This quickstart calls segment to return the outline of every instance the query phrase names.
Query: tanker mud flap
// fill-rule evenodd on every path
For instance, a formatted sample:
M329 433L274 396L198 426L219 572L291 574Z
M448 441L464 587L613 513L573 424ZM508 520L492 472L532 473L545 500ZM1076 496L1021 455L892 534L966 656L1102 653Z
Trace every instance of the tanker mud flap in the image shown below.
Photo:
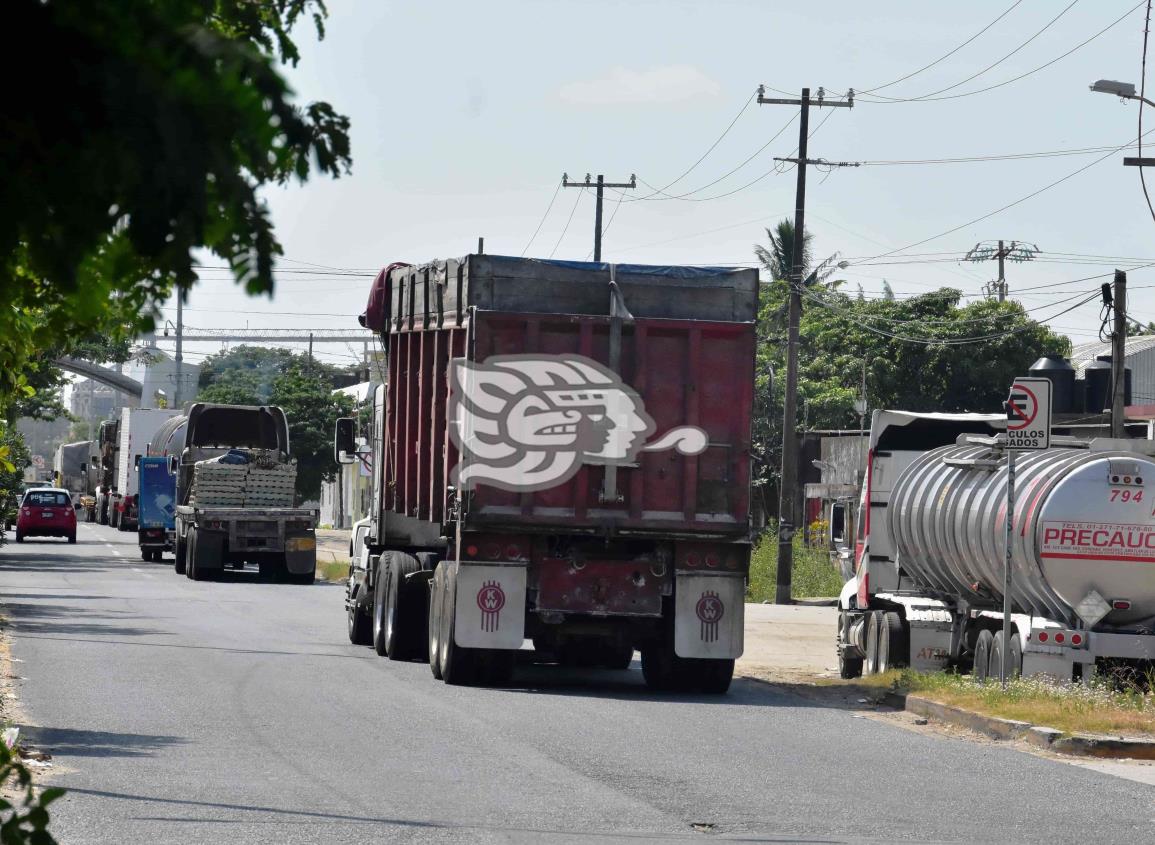
M477 649L518 650L524 642L527 571L526 563L502 563L472 564L462 562L458 568L455 608L454 640L459 647Z
M678 657L693 658L733 659L741 656L744 645L744 615L745 579L743 575L691 573L678 572L676 576L675 598L674 651Z

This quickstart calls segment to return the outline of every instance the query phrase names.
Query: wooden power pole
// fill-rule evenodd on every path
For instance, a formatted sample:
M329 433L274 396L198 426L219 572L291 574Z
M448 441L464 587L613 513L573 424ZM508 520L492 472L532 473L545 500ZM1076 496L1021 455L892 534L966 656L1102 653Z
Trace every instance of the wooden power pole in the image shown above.
M800 106L800 121L797 159L790 159L797 163L796 202L792 251L792 264L789 281L790 295L788 311L787 367L784 404L775 603L788 605L792 600L792 540L799 523L798 481L799 445L796 441L795 419L797 411L799 329L804 266L806 168L812 161L807 158L809 129L808 120L810 105L853 108L853 90L845 102L826 102L821 88L817 100L811 100L810 88L802 88L800 99L765 98L765 87L759 86L758 103Z
M586 174L584 182L571 182L568 178L568 174L563 174L563 187L570 188L596 188L596 200L593 261L601 262L602 245L603 195L604 188L629 189L636 189L636 175L632 175L629 183L606 183L602 174L597 175L596 182L592 181L590 174Z

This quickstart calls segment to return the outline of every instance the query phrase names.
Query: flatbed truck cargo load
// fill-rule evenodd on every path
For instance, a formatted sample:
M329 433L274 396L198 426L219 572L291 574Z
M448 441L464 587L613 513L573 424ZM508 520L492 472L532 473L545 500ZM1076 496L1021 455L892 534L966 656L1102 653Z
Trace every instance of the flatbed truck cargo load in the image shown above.
M1052 448L1017 453L1011 551L1006 548L1008 466L1004 415L913 413L877 410L873 415L855 550L855 573L840 594L837 645L842 677L881 672L903 665L930 671L952 666L980 677L999 676L1002 660L1004 572L1009 562L1012 580L1007 662L1010 675L1048 675L1066 681L1088 678L1097 671L1121 671L1143 679L1155 666L1155 501L1149 488L1155 481L1155 440L1086 439L1052 436Z
M394 263L376 278L362 323L380 334L388 356L388 383L377 390L370 444L358 451L352 420L338 421L335 443L338 461L365 460L374 471L373 500L364 562L354 561L346 602L350 638L394 659L428 658L434 676L452 684L493 683L508 678L525 640L562 663L627 667L639 649L645 679L652 688L725 692L742 649L744 597L750 550L750 455L758 275L755 270L598 264L471 255L414 267Z
M174 571L195 580L209 580L222 572L226 566L239 569L255 563L262 575L293 583L310 584L315 580L317 510L293 506L295 471L290 450L288 422L282 409L274 406L240 406L195 402L185 415L168 420L156 433L152 449L168 458L170 470L175 476L176 503L173 533Z

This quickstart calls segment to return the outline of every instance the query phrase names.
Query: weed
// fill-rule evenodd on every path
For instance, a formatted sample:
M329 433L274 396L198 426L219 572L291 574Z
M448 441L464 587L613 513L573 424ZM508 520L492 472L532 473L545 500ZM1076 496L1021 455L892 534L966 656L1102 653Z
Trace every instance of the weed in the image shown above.
M827 549L807 546L800 539L796 539L793 548L792 593L795 598L829 597L838 595L843 585L841 575L834 566ZM767 532L762 537L752 552L749 581L746 599L753 602L773 601L775 596L777 563L777 534Z

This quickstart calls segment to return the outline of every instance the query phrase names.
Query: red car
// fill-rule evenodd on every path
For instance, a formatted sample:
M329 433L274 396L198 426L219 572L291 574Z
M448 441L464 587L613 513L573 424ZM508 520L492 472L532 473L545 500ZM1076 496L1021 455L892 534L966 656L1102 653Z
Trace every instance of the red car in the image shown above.
M23 542L24 538L30 536L51 536L66 537L70 543L76 543L77 517L71 501L71 494L64 489L44 488L37 488L26 491L17 516L15 539L18 543Z

